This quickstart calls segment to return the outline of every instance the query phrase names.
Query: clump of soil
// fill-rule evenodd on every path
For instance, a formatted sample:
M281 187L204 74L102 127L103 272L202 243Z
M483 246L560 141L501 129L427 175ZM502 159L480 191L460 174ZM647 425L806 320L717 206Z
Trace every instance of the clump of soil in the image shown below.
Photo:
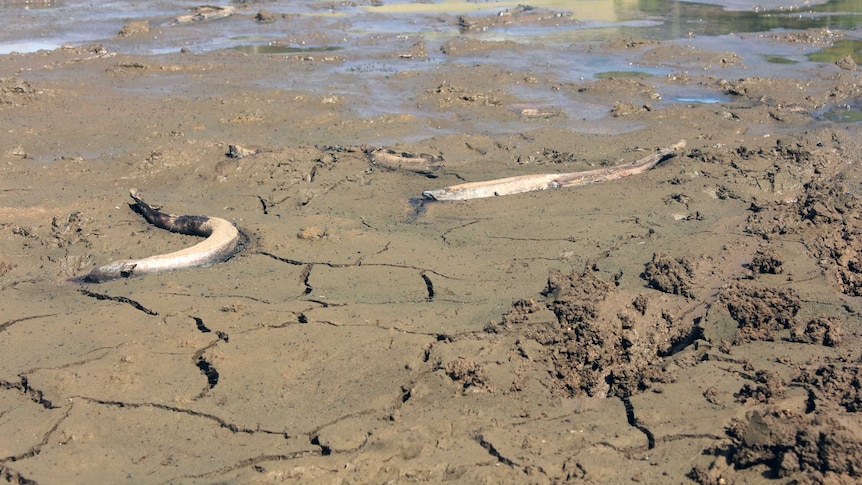
M802 195L790 204L777 203L752 206L753 214L749 216L745 230L768 239L776 235L801 234L807 246L821 265L832 274L836 285L842 293L852 296L862 296L862 218L859 198L842 183L837 181L824 181L817 179L804 184Z
M0 79L0 106L5 105L22 104L34 98L36 94L36 91L31 84L18 77L4 77Z
M528 320L530 315L535 313L541 310L541 306L532 298L530 299L520 299L513 302L510 309L503 317L502 326L509 326L524 322ZM496 332L496 326L490 326L486 329L492 332Z
M118 31L117 36L120 37L130 37L134 36L148 33L150 30L150 26L149 21L145 20L141 21L132 21L128 22Z
M575 325L585 321L595 319L598 315L598 305L605 300L610 290L610 285L598 279L593 273L589 272L564 274L556 270L551 270L548 280L548 285L543 294L553 299L548 307L554 312L560 322L569 325Z
M461 384L463 393L472 392L493 391L488 383L488 379L482 366L474 361L461 357L449 362L445 367L446 372L449 377L460 384Z
M738 393L735 396L739 402L745 403L751 401L762 403L771 403L776 398L782 398L785 394L785 385L783 381L776 372L762 370L756 372L754 377L755 385L753 386L749 383L745 383Z
M661 253L655 253L650 262L646 264L642 277L646 280L649 287L671 294L677 294L688 297L692 296L691 289L694 272L692 264L687 258L672 258Z
M860 201L843 184L835 183L827 186L813 186L798 209L803 219L818 227L817 235L809 245L818 258L833 275L841 292L851 296L862 296L862 214Z
M750 411L743 420L735 420L727 432L732 441L727 450L727 458L737 469L763 465L768 466L770 478L794 477L799 483L823 483L825 477L832 475L833 483L843 483L841 479L857 479L862 476L862 443L857 436L832 417L817 414L800 415L784 410L771 409L766 411Z
M621 117L630 115L644 111L649 111L652 109L647 105L637 106L632 103L628 102L616 102L611 110L611 115L615 117Z
M811 390L815 390L816 398L815 403L821 400L837 403L849 412L857 412L862 410L862 371L858 362L850 363L840 362L833 364L828 364L817 367L806 367L801 369L799 375L793 379L794 383L802 384Z
M731 316L738 324L735 340L735 344L757 340L774 340L777 331L791 327L794 318L801 306L801 300L793 289L789 289L762 287L747 287L734 284L721 289L720 299L726 306Z
M808 343L833 347L840 346L844 333L840 318L835 317L819 317L809 321L804 328L800 327L792 328L790 340L795 342Z
M548 370L556 390L569 397L587 395L594 397L627 397L649 388L656 382L666 382L669 378L662 367L663 355L677 342L689 335L692 325L659 316L660 308L649 310L645 296L633 297L630 311L620 311L615 286L598 278L592 271L565 273L551 269L543 295L547 298L544 305L556 315L556 322L525 323L530 315L542 309L534 300L517 300L503 319L503 325L488 329L494 332L515 332L542 345L547 353L547 359L537 360L551 362L554 368Z
M783 261L779 256L776 251L768 248L760 248L753 256L749 267L755 274L781 274L783 271Z
M325 229L315 226L309 226L304 228L303 228L298 232L297 236L299 239L310 240L318 240L326 237L327 233Z

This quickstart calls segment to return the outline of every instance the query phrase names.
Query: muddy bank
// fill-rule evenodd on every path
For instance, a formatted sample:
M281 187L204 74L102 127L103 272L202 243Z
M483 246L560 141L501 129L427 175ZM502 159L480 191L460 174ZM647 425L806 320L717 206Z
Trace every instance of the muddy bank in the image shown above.
M251 55L235 51L135 56L95 46L4 56L0 94L0 242L0 476L12 483L122 481L228 483L432 481L508 483L610 482L739 483L774 477L786 481L852 483L860 471L858 371L862 282L860 126L828 120L821 113L860 103L856 73L828 61L782 77L743 71L759 62L738 54L654 41L607 42L588 46L599 55L626 56L675 75L565 79L544 70L516 71L469 56L533 54L528 46L468 40L430 47L446 60L433 69L391 52L385 60L407 63L394 72L352 52ZM173 214L204 214L231 220L247 237L245 249L226 264L85 286L66 281L107 262L173 251L199 240L153 228L129 208L131 186ZM459 183L526 174L577 172L634 161L684 138L688 147L644 174L588 186L453 203L421 201L421 192ZM395 154L424 154L434 165L426 171L377 161L368 155L381 146ZM388 90L388 107L370 106L362 91ZM821 31L767 41L780 46L827 35ZM672 101L663 92L697 92L696 100ZM535 101L536 91L558 101Z

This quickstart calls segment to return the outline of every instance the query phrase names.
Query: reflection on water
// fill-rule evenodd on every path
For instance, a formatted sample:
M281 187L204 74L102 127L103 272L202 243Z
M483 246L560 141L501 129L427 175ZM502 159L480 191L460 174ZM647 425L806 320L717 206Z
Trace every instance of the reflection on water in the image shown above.
M619 78L628 79L641 79L651 77L653 74L647 72L634 70L629 71L619 70L615 70L613 71L608 71L598 72L593 75L597 79L621 79Z
M592 0L586 1L554 0L504 0L479 2L464 0L440 0L432 3L409 0L381 0L378 5L363 7L351 2L290 1L236 2L238 15L205 28L184 25L165 29L158 38L139 39L136 45L116 43L116 35L125 21L148 20L153 26L163 26L172 18L185 14L199 3L158 0L150 2L125 1L99 2L67 0L0 0L0 12L4 18L4 28L0 30L0 52L10 52L9 46L40 48L46 45L83 44L95 42L114 43L117 50L134 50L138 53L159 53L191 46L206 50L234 47L227 38L264 32L284 36L290 33L279 31L278 22L266 25L252 21L257 9L264 8L278 15L300 17L295 21L312 28L349 34L344 39L348 45L358 37L386 33L429 36L437 39L465 34L459 30L459 17L476 18L497 16L502 19L468 35L495 40L513 40L521 42L578 42L630 37L661 40L785 29L831 28L852 29L861 23L862 2L858 0L832 0L825 4L790 10L725 10L722 5L734 6L731 0L710 5L672 0ZM552 12L558 15L559 23L521 21L511 13L525 9L534 12Z
M830 46L808 55L809 59L814 62L835 62L848 56L850 56L856 64L862 63L862 41L858 40L847 39L836 41Z
M437 3L389 2L378 6L365 7L367 11L371 12L395 14L427 14L438 13L451 14L482 13L494 15L500 15L510 10L527 5L532 8L548 9L566 12L567 16L583 21L593 21L616 22L628 19L630 14L638 11L639 0L596 0L576 2L568 0L501 1L480 3L461 0L443 0Z
M825 119L836 122L842 122L846 123L862 121L862 110L854 109L835 109L827 112L824 116Z
M800 61L798 61L788 58L784 56L776 55L764 55L763 58L768 62L774 64L796 64Z
M0 2L0 7L17 8L27 9L50 8L55 7L57 4L56 0L5 0Z
M240 45L231 47L231 49L250 54L285 54L292 53L315 52L328 52L342 50L343 47L334 46L310 47L301 48L277 44L264 44L260 45L250 44Z

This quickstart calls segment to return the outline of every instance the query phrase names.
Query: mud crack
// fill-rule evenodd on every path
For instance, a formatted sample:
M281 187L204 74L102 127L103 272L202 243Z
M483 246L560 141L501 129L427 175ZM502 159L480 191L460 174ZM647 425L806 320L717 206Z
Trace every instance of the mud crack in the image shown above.
M55 316L59 314L46 314L44 315L36 315L24 317L7 321L1 324L0 325L0 332L4 331L8 328L18 323L34 319Z
M427 290L428 295L427 300L432 301L435 295L435 291L431 280L424 271L420 275L425 283Z
M486 440L483 435L479 434L474 437L475 441L486 450L489 454L500 462L509 466L514 467L520 467L517 463L510 459L504 456L498 451L490 441Z
M198 332L199 331L202 333L210 333L213 331L208 327L206 326L201 318L192 316L191 318L195 321ZM222 331L216 331L215 333L218 338L225 342L229 342L229 338L228 334Z
M311 456L320 456L323 454L319 451L310 451L300 451L288 454L268 455L261 455L254 457L245 459L214 471L199 475L186 475L182 478L209 478L218 477L235 470L248 467L252 467L257 472L262 473L266 471L260 464L270 462L283 462Z
M36 481L28 479L24 477L19 473L13 470L2 465L0 465L0 480L4 481L8 483L24 485L37 485Z
M629 398L621 396L620 398L624 406L627 420L629 425L639 430L646 436L648 443L648 449L654 449L656 441L652 432L645 426L639 423L634 411L634 407Z
M207 361L203 356L197 358L196 365L207 378L208 384L208 388L211 389L217 385L219 381L219 374L212 364Z
M363 263L361 257L356 263L335 263L331 262L303 261L282 257L262 250L258 254L264 255L281 262L295 266L304 266L300 276L301 283L304 286L303 295L308 295L313 292L313 288L310 283L311 273L315 265L322 265L331 268L347 268L365 266L378 266L414 270L418 271L426 286L428 295L426 301L432 301L435 295L433 284L428 274L432 274L449 279L456 279L440 273L433 270L409 265L389 263ZM379 254L387 250L389 245L387 244L382 250L374 254ZM316 300L309 300L328 306L332 304L325 304Z
M19 376L20 380L19 382L13 382L0 380L0 389L17 390L30 398L30 400L46 409L55 409L59 408L43 396L42 391L32 388L29 384L26 376Z
M95 298L99 300L107 300L114 301L131 305L136 309L150 315L158 315L158 313L145 307L139 303L126 297L118 296L112 296L100 293L96 293L85 289L79 289L79 292L89 297Z
M26 459L31 458L41 453L42 447L46 445L50 438L59 427L62 422L68 417L71 412L72 406L69 406L61 418L57 420L54 424L42 437L38 444L34 445L27 451L21 454L0 458L0 464L10 462L14 462ZM0 465L0 478L4 478L3 471L3 466ZM37 483L33 481L21 482L13 482L9 479L9 483Z
M209 390L213 389L218 384L220 377L220 375L216 368L204 356L205 352L216 345L221 341L228 341L220 337L205 347L196 351L193 357L194 364L207 379L207 385L193 400L198 400L206 396Z
M109 400L105 400L84 396L73 396L91 403L122 408L151 408L178 413L205 419L212 421L222 428L224 428L234 433L253 434L260 433L272 435L281 436L287 439L291 438L286 431L275 431L258 428L253 429L239 426L229 422L215 415L187 409L156 403L139 403Z

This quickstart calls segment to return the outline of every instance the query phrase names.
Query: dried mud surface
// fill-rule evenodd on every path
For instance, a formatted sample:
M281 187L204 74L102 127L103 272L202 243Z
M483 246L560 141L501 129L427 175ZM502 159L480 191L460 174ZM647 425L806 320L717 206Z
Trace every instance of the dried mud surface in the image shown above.
M825 107L860 101L856 74L827 63L802 78L724 78L722 68L746 59L719 52L685 51L657 42L598 43L591 49L627 55L689 73L665 79L559 81L541 73L510 72L502 65L459 62L461 53L530 50L510 43L448 42L437 69L411 69L422 56L406 56L400 73L332 69L350 60L340 55L249 55L233 52L138 57L93 47L4 56L0 95L0 420L0 480L12 483L387 483L452 481L466 483L755 483L770 479L800 483L857 483L862 475L861 333L862 329L862 150L859 124L834 124L813 115ZM152 228L128 208L130 186L171 213L212 215L232 220L248 238L244 252L218 266L84 286L67 280L112 260L170 252L196 240ZM422 203L421 191L469 181L548 171L570 172L634 160L685 138L688 148L644 175L591 186L456 203ZM559 111L519 100L517 88L525 79L570 99L602 106L607 134L586 133ZM365 114L362 97L345 95L337 87L359 77L407 102L404 114ZM719 103L657 103L653 82L701 86L729 100ZM416 154L434 162L429 170L375 163L369 154L381 144L389 155ZM276 69L297 87L279 90L256 83ZM487 132L494 123L524 123L516 132ZM485 27L465 17L464 30ZM538 13L530 22L552 22Z

